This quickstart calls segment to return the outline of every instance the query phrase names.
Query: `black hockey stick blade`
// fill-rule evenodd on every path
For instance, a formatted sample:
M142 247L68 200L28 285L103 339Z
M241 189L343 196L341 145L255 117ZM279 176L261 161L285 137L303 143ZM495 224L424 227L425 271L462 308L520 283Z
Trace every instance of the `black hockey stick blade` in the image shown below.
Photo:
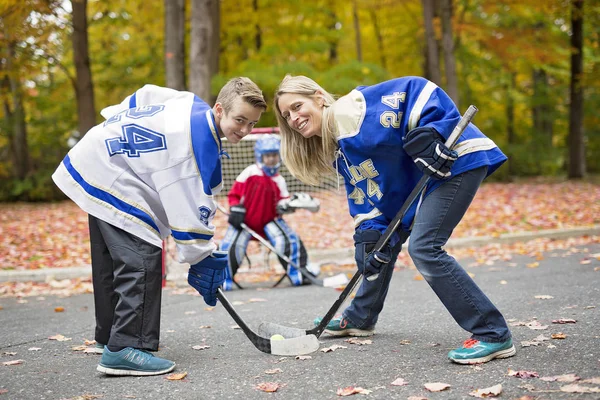
M354 291L361 279L362 274L359 270L353 276L338 298L327 312L318 325L312 329L304 330L302 329L289 327L268 322L264 322L259 325L258 330L259 334L270 336L274 334L280 334L287 338L288 337L292 337L315 336L316 338L320 337L328 324L338 311L350 294Z
M243 320L235 310L220 288L217 291L217 298L255 347L262 352L275 355L292 356L309 354L318 350L320 343L315 335L307 335L299 337L286 337L286 334L277 333L285 337L283 340L274 340L263 337L255 333Z
M388 226L377 242L373 251L381 251L389 241L391 237L399 228L406 212L421 194L429 181L429 175L424 175L413 189L398 212ZM478 110L474 105L470 105L455 127L446 141L445 144L449 149L452 149ZM369 281L373 281L377 279L380 274L374 274L365 278Z

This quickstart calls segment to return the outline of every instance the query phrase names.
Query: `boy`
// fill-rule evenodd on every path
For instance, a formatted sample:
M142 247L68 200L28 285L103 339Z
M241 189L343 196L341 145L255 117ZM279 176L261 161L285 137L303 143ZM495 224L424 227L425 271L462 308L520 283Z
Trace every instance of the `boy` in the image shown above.
M213 218L216 210L214 196L222 188L221 167L221 136L235 143L250 132L267 106L259 88L248 77L233 78L222 88L212 109L193 93L146 85L117 105L108 107L101 112L106 121L92 128L77 145L72 148L52 177L62 191L89 214L89 222L96 322L95 342L105 345L97 370L109 375L156 375L173 371L175 363L152 355L147 351L157 351L159 342L161 298L162 240L170 234L174 237L178 252L178 261L191 264L187 281L199 291L208 305L216 305L216 289L222 284L227 261L226 253L215 251Z
M292 284L296 286L309 283L295 266L306 269L308 261L306 249L298 236L281 217L282 214L294 212L294 201L300 194L296 194L290 198L284 177L278 173L281 164L280 153L280 138L275 135L265 135L256 141L254 148L256 163L245 168L236 179L228 195L230 213L228 221L230 225L221 244L221 250L228 251L229 259L224 286L224 290L231 290L233 282L239 287L234 277L243 259L252 236L248 230L242 228L241 224L244 223L251 229L268 240L278 252L291 260L294 266L279 258L280 262ZM319 265L310 264L311 273L316 277L319 273Z

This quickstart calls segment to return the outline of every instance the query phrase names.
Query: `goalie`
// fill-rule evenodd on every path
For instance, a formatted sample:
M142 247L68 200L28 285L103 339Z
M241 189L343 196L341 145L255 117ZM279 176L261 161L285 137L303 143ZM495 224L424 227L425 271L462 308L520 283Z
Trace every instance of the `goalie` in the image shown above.
M228 252L229 261L223 290L231 290L234 283L234 277L242 262L252 235L248 230L243 228L242 223L269 241L279 254L289 259L294 265L289 264L279 256L278 258L292 284L296 286L310 283L295 266L306 269L308 265L308 272L315 276L319 275L319 267L314 264L308 264L308 257L305 247L296 232L283 220L282 215L293 212L300 207L316 213L319 208L319 201L304 193L297 193L290 197L284 177L278 173L281 164L280 153L280 138L275 135L267 135L256 141L254 149L256 163L245 168L236 179L228 195L230 209L228 229L221 244L220 250Z

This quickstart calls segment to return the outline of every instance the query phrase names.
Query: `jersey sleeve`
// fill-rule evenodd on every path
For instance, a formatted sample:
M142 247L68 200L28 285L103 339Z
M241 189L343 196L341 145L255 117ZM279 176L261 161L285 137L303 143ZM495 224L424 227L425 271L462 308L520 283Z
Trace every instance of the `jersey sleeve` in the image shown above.
M128 96L119 104L107 107L100 112L103 117L107 119L119 113L128 109L146 106L152 104L160 104L171 99L183 96L189 96L190 92L181 91L149 84L147 84L132 94Z

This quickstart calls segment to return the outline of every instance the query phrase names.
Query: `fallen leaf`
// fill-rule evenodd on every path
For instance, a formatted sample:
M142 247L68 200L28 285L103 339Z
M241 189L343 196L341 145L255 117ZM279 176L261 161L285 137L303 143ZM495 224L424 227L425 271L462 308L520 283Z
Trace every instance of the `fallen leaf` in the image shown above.
M539 262L532 262L534 263L529 263L525 265L529 268L535 268L539 267Z
M242 301L237 300L239 301L234 301L233 300L232 305L236 306L243 305L246 303Z
M535 378L539 377L539 373L532 371L527 371L523 370L515 371L509 368L508 373L509 376L513 376L519 378Z
M93 340L84 339L84 344L87 346L92 346L96 344L96 342L97 341Z
M295 357L296 360L308 360L312 359L312 356L302 355L300 355Z
M210 346L208 345L196 345L192 346L192 349L197 350L202 350L210 348Z
M329 347L320 349L320 351L325 353L330 352L332 352L338 349L346 349L347 347L348 346L336 345L335 344Z
M529 329L536 330L544 330L548 328L548 325L543 325L537 321L535 320L532 321L525 324Z
M201 329L209 329L212 327L209 325L202 325L198 328Z
M429 400L425 397L419 396L410 396L406 399L409 400Z
M185 311L185 313L183 314L187 315L191 315L196 314L196 311L192 310L190 311Z
M411 343L410 340L404 339L399 341L400 345L409 345Z
M567 335L561 332L551 335L552 340L553 339L560 339L558 340L566 339Z
M560 387L561 392L576 393L600 393L600 388L598 387L594 387L582 386L578 384L570 384L572 385L567 385Z
M247 301L250 303L261 302L267 302L267 300L262 298L251 298Z
M3 355L9 356L13 356L17 354L17 352L4 352Z
M351 387L342 388L338 388L336 394L339 396L348 396L356 394L363 394L367 395L367 394L371 393L371 391L363 388L361 387L357 387L349 386Z
M2 364L6 366L18 365L23 363L25 361L18 359L20 360L15 360L3 362Z
M362 340L356 337L352 337L352 338L347 339L344 341L352 344L363 345L368 345L372 344L372 340L368 339L362 339Z
M27 350L29 351L38 351L42 349L38 347L37 347L32 347Z
M4 394L8 393L8 389L0 389L0 394Z
M562 319L553 320L552 323L557 324L563 324L574 323L578 322L574 319L560 318Z
M84 351L89 347L84 345L83 345L79 345L77 346L73 346L71 349L74 351Z
M72 338L68 338L60 334L56 334L58 335L55 335L47 338L50 340L65 341L70 341L71 339Z
M237 325L233 325L232 324L231 329L242 329Z
M270 375L279 373L283 372L282 369L278 368L273 369L265 370L265 374L269 374Z
M535 298L538 299L553 299L554 297L550 295L536 295Z
M55 307L54 311L57 312L63 312L65 311L64 307L58 306L60 307Z
M280 387L281 386L277 383L271 382L264 382L257 384L255 388L262 391L267 392L276 392Z
M496 385L482 389L478 389L474 391L468 394L474 397L481 398L496 397L502 393L502 387L501 383Z
M450 385L446 383L436 382L434 383L428 383L424 384L424 387L429 391L433 392L437 392L445 390L451 387Z
M408 384L409 383L402 378L398 378L392 382L391 381L391 385L396 386L404 386Z
M566 375L561 375L546 377L541 377L540 380L551 382L555 381L562 382L566 382L568 383L577 381L582 379L574 374L564 374Z
M185 372L181 372L183 373L175 373L167 375L166 378L168 380L180 380L184 379L187 375L189 373Z

